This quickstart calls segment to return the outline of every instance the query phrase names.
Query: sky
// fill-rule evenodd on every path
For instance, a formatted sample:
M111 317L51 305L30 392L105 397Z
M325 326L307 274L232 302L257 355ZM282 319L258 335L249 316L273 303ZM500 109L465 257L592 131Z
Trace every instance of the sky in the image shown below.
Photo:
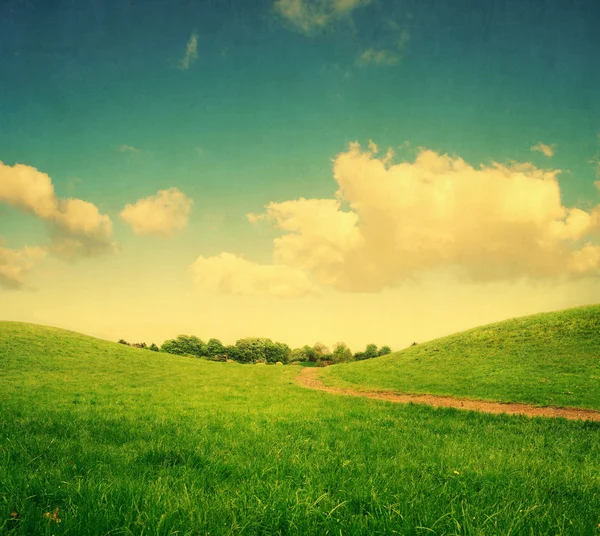
M344 0L50 1L6 0L0 4L0 318L62 327L111 340L158 342L183 333L230 343L245 336L264 336L295 346L343 341L356 351L371 343L397 348L510 317L600 302L600 32L600 3L594 0L524 2L515 0Z

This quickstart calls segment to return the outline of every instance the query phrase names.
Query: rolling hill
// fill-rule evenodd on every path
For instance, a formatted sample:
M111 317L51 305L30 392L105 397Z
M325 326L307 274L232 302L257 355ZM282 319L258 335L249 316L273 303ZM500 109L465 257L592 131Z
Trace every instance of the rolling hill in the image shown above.
M213 362L141 350L58 329L0 321L0 534L96 535L299 534L305 535L464 534L597 534L600 508L600 427L597 423L483 414L338 396L299 387L294 380L299 367L256 366Z
M600 409L600 304L513 319L477 328L421 344L375 359L330 367L323 371L321 378L326 385L363 390L388 390L399 392L450 395L477 399L595 409Z

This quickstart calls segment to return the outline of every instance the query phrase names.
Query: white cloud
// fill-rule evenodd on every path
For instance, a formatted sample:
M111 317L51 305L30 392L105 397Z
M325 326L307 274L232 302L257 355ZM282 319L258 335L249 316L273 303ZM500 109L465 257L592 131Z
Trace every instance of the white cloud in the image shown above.
M369 4L372 0L276 0L273 6L275 10L301 31L308 34L315 30L320 29L337 20L349 15L356 9L362 6Z
M301 199L269 204L263 214L248 215L251 221L265 220L283 233L274 240L273 259L278 271L291 270L296 281L302 280L300 274L320 285L353 292L374 292L441 270L456 274L460 279L474 281L557 280L600 275L600 204L589 211L562 205L558 180L559 170L542 170L529 163L473 167L460 158L421 149L414 161L392 165L393 152L377 157L378 148L373 141L365 151L356 142L334 159L334 177L339 187L335 199ZM236 265L235 281L244 281L242 273L247 269L251 280L256 278L257 265L245 262ZM268 284L247 286L268 291Z
M172 188L159 191L156 195L141 199L134 204L127 204L120 214L121 218L130 225L136 234L145 234L163 237L171 236L174 232L179 231L186 227L193 201L177 188Z
M112 222L108 216L100 213L96 206L80 199L61 199L56 196L53 184L49 176L30 166L19 164L9 166L0 162L0 201L35 215L48 224L53 242L53 252L72 259L83 256L93 256L113 249Z
M286 265L309 272L322 284L335 285L344 265L347 252L360 249L365 244L357 226L359 217L353 212L342 211L339 200L329 199L302 199L270 204L266 208L265 218L285 234L274 240L274 259L277 264Z
M554 156L555 152L555 148L554 144L552 145L548 145L541 142L539 142L539 143L531 147L531 150L543 153L546 157L550 157Z
M359 65L364 66L371 64L380 65L396 65L400 60L401 56L396 51L385 49L368 48L360 54L357 61Z
M207 258L200 256L191 267L195 282L200 289L210 293L241 295L270 294L283 298L296 298L318 291L303 271L292 268L288 266L275 264L263 265L251 262L240 257L229 253L222 253L218 256Z
M0 246L0 287L11 289L20 289L24 287L26 278L35 263L46 256L46 252L43 248L37 247L25 247L19 250L6 248Z
M371 47L366 49L358 56L357 61L358 65L363 66L367 66L372 64L382 66L389 66L398 64L402 58L407 45L410 39L410 33L406 30L402 30L392 46L385 48L377 48Z
M179 63L179 68L183 70L189 69L192 64L198 59L197 46L197 33L192 33L187 43L186 52L184 56Z
M120 152L130 152L135 154L139 154L141 150L137 148L130 145L121 145L116 149Z

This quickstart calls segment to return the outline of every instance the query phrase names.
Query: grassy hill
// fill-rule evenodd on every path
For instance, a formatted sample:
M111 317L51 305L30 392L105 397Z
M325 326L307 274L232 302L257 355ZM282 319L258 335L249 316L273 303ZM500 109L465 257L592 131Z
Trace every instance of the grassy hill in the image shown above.
M439 394L490 400L600 409L600 304L514 319L477 328L422 344L376 359L330 367L321 375L325 384L364 390L390 390L403 392Z
M293 380L299 368L216 363L136 349L61 330L27 324L0 322L0 534L94 535L301 534L337 535L380 534L597 534L600 521L600 425L593 423L489 415L336 396L301 388Z

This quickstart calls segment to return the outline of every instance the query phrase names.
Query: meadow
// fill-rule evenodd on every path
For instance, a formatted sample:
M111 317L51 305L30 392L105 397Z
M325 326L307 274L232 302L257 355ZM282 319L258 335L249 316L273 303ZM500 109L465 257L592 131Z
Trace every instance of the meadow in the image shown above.
M323 371L321 378L326 385L364 390L387 390L401 392L459 396L476 399L583 408L600 410L600 304L517 318L477 328L414 346L373 360L330 367Z
M484 414L331 395L300 387L294 380L301 368L219 363L137 349L62 330L5 321L0 327L0 534L82 535L315 534L321 535L396 534L505 534L600 534L600 425L596 423ZM324 369L363 367L364 362Z

